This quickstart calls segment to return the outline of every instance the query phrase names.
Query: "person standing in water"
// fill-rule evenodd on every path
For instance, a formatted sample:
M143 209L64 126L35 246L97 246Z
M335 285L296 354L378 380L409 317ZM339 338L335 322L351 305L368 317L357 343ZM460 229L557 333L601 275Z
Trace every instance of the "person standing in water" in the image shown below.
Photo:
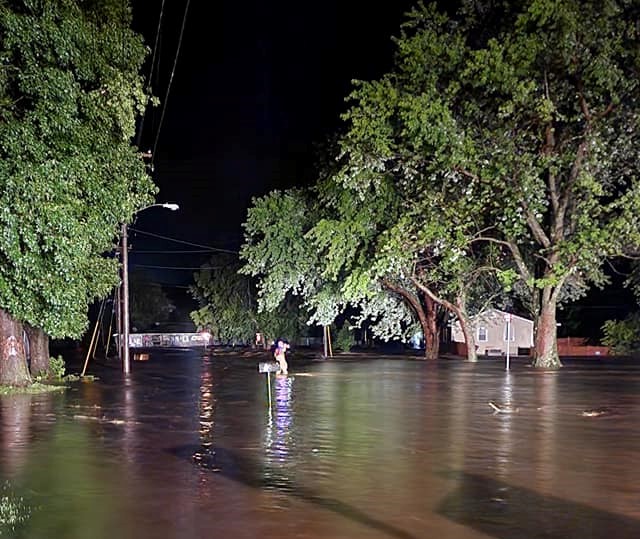
M283 339L278 339L276 346L274 350L274 357L277 362L279 366L278 374L288 374L288 364L285 356L286 352L290 347L289 343Z

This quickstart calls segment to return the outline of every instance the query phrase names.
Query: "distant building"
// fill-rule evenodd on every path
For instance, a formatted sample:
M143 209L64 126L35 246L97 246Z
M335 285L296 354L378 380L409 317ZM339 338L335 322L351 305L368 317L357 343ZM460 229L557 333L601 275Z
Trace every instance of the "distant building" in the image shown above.
M496 309L490 309L472 318L473 331L474 331L478 355L506 355L508 346L510 355L528 355L533 345L534 325L532 320ZM466 343L458 321L454 321L452 328L452 341L460 345L456 347L459 354L466 354L464 347Z

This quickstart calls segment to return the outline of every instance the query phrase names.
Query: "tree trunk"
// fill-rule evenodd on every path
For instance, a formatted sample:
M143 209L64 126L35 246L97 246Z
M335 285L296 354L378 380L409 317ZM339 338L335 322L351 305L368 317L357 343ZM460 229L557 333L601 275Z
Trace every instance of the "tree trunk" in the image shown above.
M551 299L552 295L550 290L544 289L542 295L542 303L536 323L534 346L534 366L544 368L558 368L562 366L558 355L557 344L556 305L556 301Z
M477 356L475 336L475 331L473 325L467 316L466 311L458 310L457 315L461 330L463 334L465 341L467 352L467 361L472 362L477 362Z
M4 310L0 308L0 385L23 386L28 386L31 382L26 360L23 340L24 332L22 324L14 319Z
M45 375L49 375L49 362L50 358L49 349L49 338L41 329L33 327L25 323L24 328L27 334L29 340L30 368L31 376Z
M437 304L429 297L423 293L423 302L424 308L417 312L420 322L424 338L425 350L425 359L433 360L437 359L439 355L440 339L440 334L437 319Z
M455 299L455 305L451 305L452 311L457 317L465 340L467 351L467 361L472 362L477 362L477 356L475 334L475 328L467 313L466 302L466 292L460 292Z

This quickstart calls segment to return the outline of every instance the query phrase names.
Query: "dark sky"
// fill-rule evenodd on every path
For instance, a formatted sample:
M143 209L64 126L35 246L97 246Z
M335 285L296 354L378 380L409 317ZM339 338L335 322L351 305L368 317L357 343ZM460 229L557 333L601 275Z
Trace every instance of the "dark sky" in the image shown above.
M165 99L187 0L165 0L155 67L152 78L154 92L164 103L146 114L140 148L152 148L157 137L153 177L160 190L157 202L172 201L181 205L178 213L156 208L140 213L134 228L198 244L236 250L242 241L241 226L251 199L278 188L309 184L314 179L315 143L321 143L341 126L339 118L353 78L374 79L389 69L394 48L390 37L397 34L405 13L415 2L400 0L377 3L360 0L327 0L322 2L202 0L190 0L184 34L169 96ZM182 254L168 257L139 253L144 250L184 250L192 247L133 233L132 265L137 267L153 265L187 267L200 265L207 257ZM154 47L162 0L138 0L133 3L135 29L143 34L150 48ZM192 272L184 270L165 270L160 278L175 282L189 280ZM160 125L164 105L166 114Z

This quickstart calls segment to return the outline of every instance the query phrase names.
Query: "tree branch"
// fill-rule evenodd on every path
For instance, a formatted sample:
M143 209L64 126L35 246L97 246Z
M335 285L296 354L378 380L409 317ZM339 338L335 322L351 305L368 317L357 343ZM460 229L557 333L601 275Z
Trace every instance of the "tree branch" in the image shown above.
M549 238L538 221L536 217L533 213L523 201L523 206L525 211L526 219L528 225L534 237L544 248L548 248L551 246L551 242Z
M406 301L415 309L416 313L421 320L425 317L424 311L420 302L416 297L407 290L401 286L395 285L387 279L382 279L382 285L389 290L399 295Z
M527 268L521 253L518 247L514 242L488 237L478 237L471 240L472 242L479 241L485 241L505 246L511 251L519 273L521 277L527 284L531 279L531 274Z
M560 205L557 214L555 215L554 232L555 238L559 240L564 238L563 228L567 209L572 199L572 191L582 168L582 164L586 153L587 141L583 140L580 144L576 153L576 157L572 166L571 171L564 190L562 194Z
M414 276L410 278L414 285L423 292L435 302L443 306L443 307L459 316L459 310L456 305L438 296L428 287L423 284Z

